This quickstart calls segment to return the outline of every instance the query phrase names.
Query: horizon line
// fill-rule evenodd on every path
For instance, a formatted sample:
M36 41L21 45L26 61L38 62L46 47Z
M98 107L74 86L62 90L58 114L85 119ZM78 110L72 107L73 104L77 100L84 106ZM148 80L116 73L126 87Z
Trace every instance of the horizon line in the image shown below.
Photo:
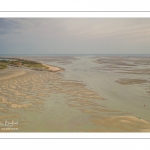
M59 53L61 54L56 54L52 53L54 54L47 53L43 54L45 53L38 54L32 53L34 54L28 54L30 53L24 54L19 53L17 54L0 54L1 55L117 55L115 54L119 55L117 54L122 55L150 55L150 53L141 53L143 54L139 53L138 54L134 53L108 53L110 54L106 53L107 54L103 53L98 53L100 54L94 53L89 54L85 53L81 54L77 53L71 54L69 53L65 54Z

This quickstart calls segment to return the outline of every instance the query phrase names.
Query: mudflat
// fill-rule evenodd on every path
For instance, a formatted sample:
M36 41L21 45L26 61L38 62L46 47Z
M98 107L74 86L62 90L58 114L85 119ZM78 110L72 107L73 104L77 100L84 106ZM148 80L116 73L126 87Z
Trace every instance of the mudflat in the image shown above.
M40 70L42 71L21 66L17 67L11 66L6 69L0 70L0 126L1 132L6 132L6 127L5 123L10 123L14 122L13 130L7 129L7 132L150 132L150 100L149 90L150 92L150 80L149 75L145 72L137 75L133 70L139 70L148 69L149 62L148 58L125 57L104 57L82 56L66 57L68 63L64 63L61 61L65 58L59 57L50 57L46 59L43 57L32 57L27 59L32 59L45 65L46 63L47 70ZM127 73L129 69L131 73ZM125 73L119 73L123 71Z

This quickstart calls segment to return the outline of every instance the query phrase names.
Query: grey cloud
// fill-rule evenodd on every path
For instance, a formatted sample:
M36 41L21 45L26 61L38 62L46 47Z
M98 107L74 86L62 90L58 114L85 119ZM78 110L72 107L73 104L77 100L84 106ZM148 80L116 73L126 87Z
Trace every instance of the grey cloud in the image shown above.
M20 29L21 27L21 25L15 20L10 19L0 18L0 34L9 34L7 33L15 32L16 29Z
M57 53L57 54L62 53L66 54L69 53L73 54L74 53L128 53L150 53L150 18L144 18L143 19L137 18L118 18L57 18L23 18L18 18L16 19L12 18L6 19L0 19L0 42L3 43L3 47L0 48L0 52L1 54L1 49L5 49L7 53L11 52L12 53L48 53L52 54Z

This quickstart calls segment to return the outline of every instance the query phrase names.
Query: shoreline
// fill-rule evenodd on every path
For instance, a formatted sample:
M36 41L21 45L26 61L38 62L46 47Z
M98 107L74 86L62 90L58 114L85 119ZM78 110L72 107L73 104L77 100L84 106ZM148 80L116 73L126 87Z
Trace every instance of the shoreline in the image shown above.
M41 64L47 67L48 67L48 71L53 72L64 71L66 69L59 67L50 65L43 63Z
M141 76L126 76L126 74L120 74L112 72L104 72L95 70L94 72L90 69L96 66L91 60L91 58L83 58L73 62L73 65L60 65L68 70L63 73L49 73L49 71L56 72L62 70L57 65L57 63L52 63L56 66L49 65L50 62L35 60L38 63L42 64L41 68L35 65L35 69L30 68L23 65L19 67L9 67L0 73L0 75L4 77L7 75L15 75L22 71L27 73L8 80L0 81L1 83L0 89L2 94L1 99L2 106L0 110L4 115L7 110L11 112L12 109L20 113L21 117L25 115L27 119L33 120L37 117L39 117L37 122L31 124L31 126L19 127L21 132L31 132L35 131L34 128L38 123L37 130L40 132L50 132L54 131L69 132L79 131L86 132L150 132L149 104L149 94L145 93L150 89L145 89L145 84L149 85L146 81L136 85L137 79L148 79ZM127 79L123 82L127 83L132 81L132 84L125 86L114 81L121 79ZM25 64L32 64L32 60L27 58L28 62ZM110 67L107 64L106 69ZM44 113L40 115L37 113ZM101 99L105 97L105 100ZM20 62L25 63L20 60Z
M22 64L21 66L12 66L14 67L18 67L18 68L22 67L22 66L32 70L43 71L48 71L53 72L64 71L65 69L60 67L54 66L47 64L45 64L45 63L33 60L30 60L21 58L17 58L13 57L15 58L10 57L12 58L7 57L0 57L0 59L5 59L3 60L7 59L11 60L12 59L12 60L23 61L29 61L30 63L30 61L34 62L38 64L38 63L42 65L44 65L42 66L47 68L45 69L46 68L41 68L27 67ZM8 67L10 65L6 66ZM7 69L9 68L5 68Z

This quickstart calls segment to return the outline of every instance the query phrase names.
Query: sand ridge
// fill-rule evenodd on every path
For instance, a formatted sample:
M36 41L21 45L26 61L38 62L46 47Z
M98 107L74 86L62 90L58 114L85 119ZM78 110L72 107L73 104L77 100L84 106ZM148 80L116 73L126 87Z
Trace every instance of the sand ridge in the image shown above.
M97 132L115 132L113 131L118 132L150 132L150 123L142 119L132 116L109 116L111 117L97 116L96 115L91 117L91 121L96 125L99 126L99 129L95 130L96 133ZM92 130L93 132L94 132L94 130Z
M20 119L23 117L21 112L30 112L32 117L32 112L38 113L42 113L45 109L45 103L47 102L46 98L51 97L51 95L60 93L64 95L66 106L71 107L74 105L75 107L79 106L79 110L83 107L96 106L94 107L98 106L96 101L103 100L105 99L100 96L100 95L87 88L86 87L83 83L75 81L76 80L64 80L61 76L61 74L58 74L54 72L48 73L50 72L44 71L34 71L30 70L25 73L25 74L4 80L0 80L0 91L1 89L0 98L1 107L0 112L1 112L0 116L1 116L5 117L4 113L10 114L14 114L17 112L19 115ZM26 118L28 121L32 121L30 120L29 120ZM14 119L13 117L10 118Z
M53 72L64 71L64 69L59 67L53 66L46 64L42 63L44 66L48 68L48 70Z
M9 78L6 80L0 80L0 121L3 122L7 119L12 120L19 120L21 122L18 127L19 127L20 131L64 131L70 131L101 132L144 132L150 131L150 123L146 120L134 116L129 112L123 112L120 110L110 108L106 105L103 105L102 101L107 101L107 99L99 94L99 93L89 88L84 82L71 79L71 80L64 78L61 72L57 74L58 68L52 68L48 65L49 69L51 69L55 72L44 71L28 70L24 70L26 73L15 77ZM36 129L34 129L36 125Z

